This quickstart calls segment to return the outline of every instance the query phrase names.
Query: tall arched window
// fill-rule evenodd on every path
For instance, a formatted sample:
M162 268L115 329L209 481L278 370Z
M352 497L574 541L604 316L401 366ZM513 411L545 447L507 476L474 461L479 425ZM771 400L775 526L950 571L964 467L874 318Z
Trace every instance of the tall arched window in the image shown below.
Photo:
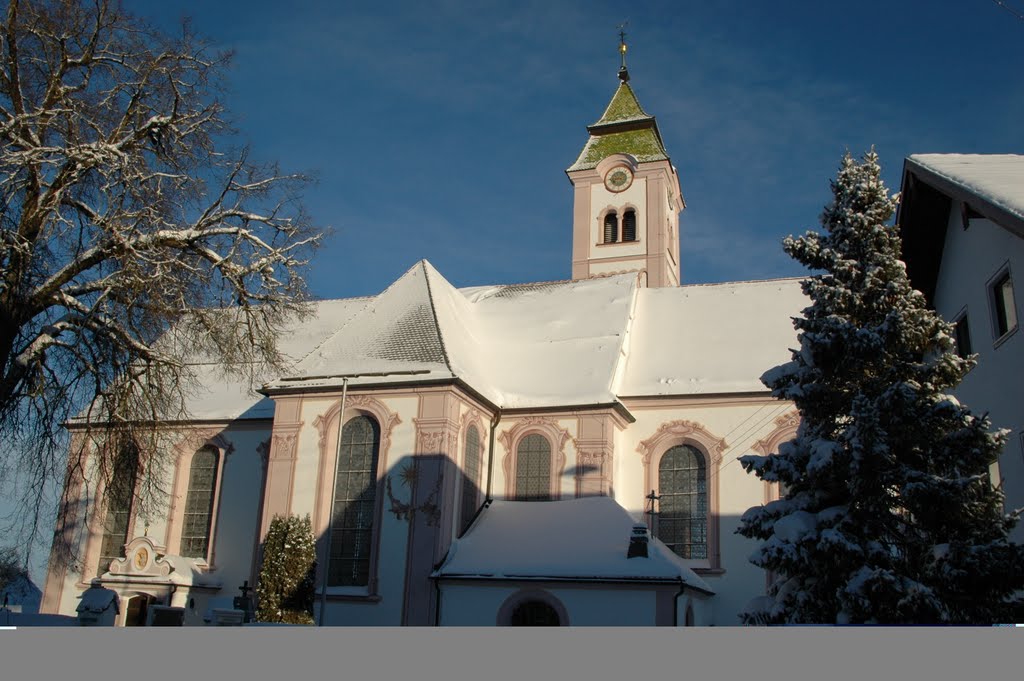
M603 223L603 243L615 243L618 239L618 218L615 211L611 211L605 215Z
M704 559L708 558L707 545L707 525L708 515L706 467L704 457L701 452L691 445L681 445L670 448L662 457L659 466L659 495L658 538L682 558L691 559Z
M212 447L207 446L199 450L193 455L190 469L188 487L184 511L179 556L207 559L215 493L217 481L218 457L217 451Z
M460 533L466 530L476 511L478 483L480 463L480 439L479 432L475 425L471 425L467 430L466 436L460 518L461 524Z
M134 443L128 443L121 448L114 462L113 473L105 491L107 507L100 552L97 574L102 574L108 570L111 562L116 559L124 557L124 547L126 543L132 510L139 459L139 452Z
M328 586L367 586L369 581L371 544L376 503L377 481L376 475L380 444L380 427L371 416L362 415L349 420L342 429L340 449L337 462L335 493L330 524L330 547Z
M525 436L520 442L517 449L515 478L516 482L515 491L517 500L544 501L550 500L551 480L551 445L544 436L534 433Z
M637 222L635 209L628 209L624 212L623 219L623 241L628 242L637 241Z

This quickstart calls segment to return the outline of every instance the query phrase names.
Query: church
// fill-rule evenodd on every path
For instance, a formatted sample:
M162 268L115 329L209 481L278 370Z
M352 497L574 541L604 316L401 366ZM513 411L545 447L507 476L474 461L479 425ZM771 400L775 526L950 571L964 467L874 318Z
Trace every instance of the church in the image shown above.
M99 588L115 595L110 624L147 624L170 614L184 625L204 625L259 577L262 541L274 516L310 516L317 547L315 623L327 626L491 626L511 625L634 626L737 625L745 604L764 593L770 576L747 561L756 544L734 533L744 510L778 497L778 490L744 471L736 459L748 453L768 453L795 434L800 419L792 405L772 398L758 377L788 359L797 342L791 320L808 304L796 279L681 285L679 217L685 206L680 177L663 143L655 118L642 108L623 65L617 88L567 173L572 186L571 280L455 288L428 261L419 261L377 296L317 301L314 316L297 324L280 342L290 368L252 391L247 383L220 381L213 365L200 368L209 378L191 402L189 422L165 424L175 442L166 498L144 515L134 505L137 476L103 485L85 470L69 474L63 503L74 522L57 530L41 611L71 615L103 610L111 604L92 595Z

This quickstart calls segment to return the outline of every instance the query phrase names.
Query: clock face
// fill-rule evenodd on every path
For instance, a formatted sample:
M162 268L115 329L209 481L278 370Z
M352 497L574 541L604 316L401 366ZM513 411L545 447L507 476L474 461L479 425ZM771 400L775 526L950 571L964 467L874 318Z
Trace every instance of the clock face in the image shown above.
M633 173L628 167L622 166L613 167L605 176L604 183L608 191L619 192L623 191L629 187L633 180Z

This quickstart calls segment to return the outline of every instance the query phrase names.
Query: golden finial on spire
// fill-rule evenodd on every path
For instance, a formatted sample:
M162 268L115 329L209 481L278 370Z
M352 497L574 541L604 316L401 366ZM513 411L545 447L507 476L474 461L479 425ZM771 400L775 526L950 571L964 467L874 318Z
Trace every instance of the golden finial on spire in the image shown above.
M627 82L629 77L626 65L626 61L627 45L625 41L626 34L624 28L628 25L628 21L626 21L619 25L618 25L620 41L619 48L621 59L621 63L618 75L623 82Z

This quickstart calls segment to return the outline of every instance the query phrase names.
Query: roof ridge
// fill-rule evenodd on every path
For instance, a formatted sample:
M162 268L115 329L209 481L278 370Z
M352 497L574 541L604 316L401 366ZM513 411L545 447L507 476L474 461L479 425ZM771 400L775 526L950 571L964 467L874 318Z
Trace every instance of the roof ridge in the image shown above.
M444 339L441 325L439 321L430 280L430 269L437 270L431 265L429 270L426 266L431 264L425 259L421 259L418 263L423 270L425 283L427 288L427 294L435 329L440 346L445 365L450 373L455 375L455 371L453 370Z
M372 302L377 300L396 285L416 268L415 264L399 277L381 292L375 295L364 296L351 299L336 299L339 300L357 300L363 298L367 299L367 304L362 307L358 310L334 331L309 350L306 354L299 358L294 362L293 366L297 367L314 353L338 336L342 331L349 327L350 323L364 311Z

